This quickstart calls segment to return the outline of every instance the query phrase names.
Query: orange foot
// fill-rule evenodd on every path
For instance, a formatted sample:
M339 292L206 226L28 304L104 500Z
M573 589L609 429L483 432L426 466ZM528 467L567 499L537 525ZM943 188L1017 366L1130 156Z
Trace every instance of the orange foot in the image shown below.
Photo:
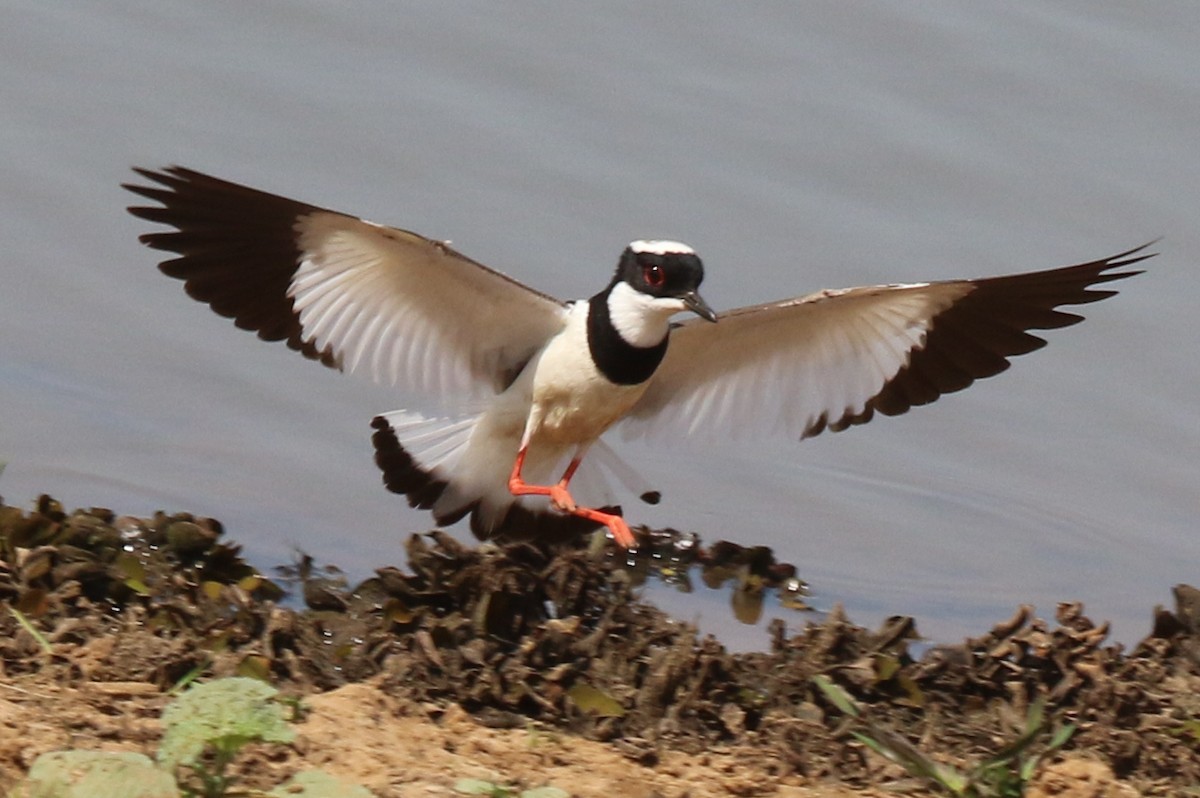
M524 482L520 474L524 459L525 451L520 450L508 482L509 491L515 496L530 495L541 495L548 496L552 506L559 510L606 526L617 544L625 549L636 548L636 540L624 519L617 515L589 508L579 507L569 492L567 486L578 464L577 460L573 461L560 482L552 486L530 485Z
M617 545L625 549L631 549L636 548L637 542L628 525L621 516L603 512L593 509L580 507L570 512L575 515L605 525L608 529Z

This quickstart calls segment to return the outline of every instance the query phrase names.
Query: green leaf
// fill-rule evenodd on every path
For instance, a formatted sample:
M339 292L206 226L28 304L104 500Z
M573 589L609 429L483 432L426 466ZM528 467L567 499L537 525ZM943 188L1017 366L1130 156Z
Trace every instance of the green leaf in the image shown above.
M1200 742L1200 720L1193 719L1184 722L1171 733L1179 737L1191 737L1193 742Z
M971 785L971 779L950 766L934 763L933 770L933 777L936 781L956 795L960 796L969 794L967 791Z
M901 664L898 658L891 655L877 654L872 657L872 662L875 672L876 682L885 682L893 678L900 670Z
M204 660L183 676L167 693L173 695L179 694L201 676L206 669L212 664L211 660Z
M1027 713L1025 732L1027 735L1040 731L1044 724L1045 720L1045 703L1044 698L1038 697L1030 706Z
M1033 776L1038 764L1041 760L1041 756L1033 756L1022 761L1018 774L1019 778L1022 783L1029 781Z
M268 683L270 674L269 660L259 655L248 655L239 663L236 669L236 675L255 679Z
M1067 742L1077 729L1076 724L1070 723L1059 727L1055 731L1047 745L1047 750L1052 751L1058 749Z
M903 697L896 699L897 703L916 708L923 708L926 702L925 697L915 680L905 674L901 674L896 677L896 684L903 690L905 695Z
M46 654L53 653L53 649L51 644L33 624L29 620L24 613L15 607L9 606L10 613L17 621L34 639Z
M147 596L151 595L151 590L144 582L134 579L126 579L123 584L140 595Z
M589 685L580 683L573 686L566 693L578 708L586 712L592 712L601 717L623 717L626 711L622 705L609 694Z
M241 677L232 677L205 683L189 689L164 710L162 721L165 731L158 755L159 762L170 771L181 765L195 765L209 746L227 757L232 756L248 742L258 740L269 742L290 743L295 735L284 719L281 706L273 700L277 693L276 689L256 679Z
M885 747L878 741L864 733L852 730L850 733L854 738L885 758L898 764L902 764L893 752Z
M851 734L872 749L889 760L904 767L910 774L937 782L956 795L965 795L971 783L971 779L950 766L943 765L932 759L899 735L877 725L871 724L870 735L852 731Z
M813 675L812 680L831 703L846 715L856 718L860 717L861 713L857 703L839 686L823 674Z

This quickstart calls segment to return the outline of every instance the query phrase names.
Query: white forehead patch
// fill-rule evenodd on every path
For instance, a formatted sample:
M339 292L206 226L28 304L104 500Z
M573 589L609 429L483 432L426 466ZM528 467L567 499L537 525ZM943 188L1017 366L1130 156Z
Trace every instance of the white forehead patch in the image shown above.
M694 250L689 246L681 242L668 240L638 240L630 243L629 248L636 253L645 253L661 255L672 254L695 254Z

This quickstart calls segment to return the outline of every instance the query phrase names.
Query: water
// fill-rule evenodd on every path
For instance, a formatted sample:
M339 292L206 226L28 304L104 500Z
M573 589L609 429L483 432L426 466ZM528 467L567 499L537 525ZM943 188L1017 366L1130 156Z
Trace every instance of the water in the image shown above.
M985 275L1086 261L1165 235L1149 274L1121 285L1122 296L1087 309L1087 324L1050 334L1051 344L1002 375L912 414L801 443L707 439L675 447L625 446L626 457L664 488L664 504L635 511L631 519L772 546L812 583L820 607L842 601L860 623L911 612L926 636L948 641L979 630L1028 600L1050 615L1057 600L1081 599L1127 643L1149 630L1149 612L1175 582L1200 580L1195 533L1200 481L1200 351L1193 323L1200 255L1200 94L1199 7L1183 3L1146 9L1113 2L881 5L871 4L522 3L516 11L485 3L342 6L311 2L270 5L115 0L104 4L8 2L0 26L0 242L0 341L1 494L19 504L47 490L71 506L106 505L128 513L177 508L220 517L263 568L287 559L294 545L358 574L401 558L401 539L430 522L379 487L366 424L374 413L404 404L403 395L321 369L280 346L263 344L185 297L135 239L148 226L124 213L129 165L179 164L452 241L463 251L559 297L589 296L603 283L623 244L636 237L674 237L695 245L709 266L704 295L718 309L853 284ZM737 627L716 593L687 598L658 589L655 600L739 646L762 645L762 631Z

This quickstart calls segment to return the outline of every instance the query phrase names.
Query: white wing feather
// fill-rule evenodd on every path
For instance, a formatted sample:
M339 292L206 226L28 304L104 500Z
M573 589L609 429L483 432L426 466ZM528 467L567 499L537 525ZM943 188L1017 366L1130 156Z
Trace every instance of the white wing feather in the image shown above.
M398 384L433 395L473 398L500 390L524 361L565 324L564 305L482 267L421 236L331 212L316 212L300 218L296 224L302 258L289 290L305 336L320 349L330 348L349 372L365 371L378 382Z
M801 437L843 417L861 414L870 400L907 364L912 351L922 345L934 317L973 289L968 281L942 283L880 286L821 292L789 301L737 310L720 316L717 324L689 321L674 329L666 356L645 394L621 424L625 437L677 437L713 429L735 436L749 432Z
M267 340L281 340L308 357L442 398L463 399L491 395L505 387L530 357L565 324L565 305L459 254L447 244L175 166L158 171L137 169L150 185L126 185L127 189L160 205L130 207L132 214L176 229L144 234L143 243L179 256L160 265L164 273L184 281L189 295Z

